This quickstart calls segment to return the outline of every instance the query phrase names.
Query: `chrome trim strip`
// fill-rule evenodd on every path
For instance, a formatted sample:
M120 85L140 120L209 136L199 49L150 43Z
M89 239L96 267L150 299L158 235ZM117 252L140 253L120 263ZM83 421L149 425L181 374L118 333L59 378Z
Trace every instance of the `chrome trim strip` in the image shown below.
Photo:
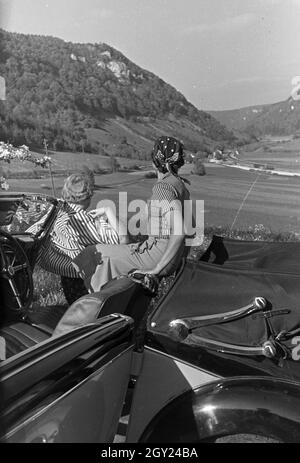
M92 331L88 331L77 338L61 344L61 345L46 353L40 357L34 359L30 362L25 365L20 367L12 372L6 375L1 377L1 382L2 382L16 375L35 364L40 362L45 359L73 344L90 336ZM20 358L26 352L31 352L38 349L42 345L48 344L51 337L13 356L2 362L2 366L9 365L9 363L15 361L16 358ZM112 320L109 324L105 325L105 327L114 326L116 324L120 321L119 318L123 321L127 321L132 320L128 317L123 315L112 314L110 315L118 319L116 320ZM89 327L96 327L96 323L84 324L84 328ZM100 330L104 328L103 325L99 325L92 333L96 333ZM78 327L71 331L75 332L82 329L83 327ZM52 339L58 339L58 337ZM1 366L0 371L1 373Z

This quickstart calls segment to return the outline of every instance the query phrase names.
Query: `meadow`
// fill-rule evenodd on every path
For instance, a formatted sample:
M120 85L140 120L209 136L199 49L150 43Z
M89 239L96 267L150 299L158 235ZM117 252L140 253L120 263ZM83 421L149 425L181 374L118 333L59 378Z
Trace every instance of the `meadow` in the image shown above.
M204 200L204 223L206 227L212 226L219 227L230 227L235 220L235 228L244 230L256 224L261 224L272 232L293 232L298 233L300 229L299 206L300 179L275 176L262 173L243 171L226 166L206 164L206 176L191 175L192 164L187 164L182 170L182 175L190 181L189 189L194 200ZM127 192L128 202L136 198L144 200L150 197L155 179L145 178L145 171L124 171L111 174L95 175L96 189L91 205L93 209L100 199L109 199L118 204L119 191ZM48 174L47 178L39 179L9 179L10 191L16 191L40 192L52 195L51 183ZM58 197L65 177L61 176L54 179L56 192ZM242 203L251 188L250 193L240 212L236 215Z
M300 139L291 137L268 137L260 141L254 149L247 149L247 146L241 150L241 156L240 158L242 162L251 163L259 163L271 165L276 169L294 172L300 172Z

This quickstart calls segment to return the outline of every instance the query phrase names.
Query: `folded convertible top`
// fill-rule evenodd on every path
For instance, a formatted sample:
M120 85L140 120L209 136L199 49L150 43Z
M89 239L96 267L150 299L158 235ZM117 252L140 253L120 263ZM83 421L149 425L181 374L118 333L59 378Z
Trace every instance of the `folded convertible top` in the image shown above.
M215 235L207 249L200 258L201 261L224 266L242 269L251 269L264 270L272 272L287 273L296 273L300 274L300 242L274 242L252 241L244 241L225 238Z

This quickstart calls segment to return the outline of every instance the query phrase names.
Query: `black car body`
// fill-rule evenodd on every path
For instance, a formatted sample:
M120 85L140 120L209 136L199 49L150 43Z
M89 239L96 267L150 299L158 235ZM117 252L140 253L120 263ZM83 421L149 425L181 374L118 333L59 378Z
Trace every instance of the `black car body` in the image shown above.
M0 334L5 343L7 358L1 362L1 433L3 442L114 442L119 427L126 424L126 442L213 442L224 438L233 439L237 436L283 442L300 442L300 371L297 345L300 340L299 294L300 288L299 243L239 242L216 237L199 261L183 261L171 287L150 315L146 316L151 298L142 285L125 276L108 283L101 292L83 296L63 313L60 308L49 308L30 315L28 284L17 280L18 272L32 271L37 250L51 227L55 213L48 212L50 219L40 237L30 237L24 232L11 235L1 232L1 286L7 297L2 297L2 311L6 314ZM13 260L13 249L21 263ZM52 202L54 211L58 203ZM14 317L6 315L12 310Z

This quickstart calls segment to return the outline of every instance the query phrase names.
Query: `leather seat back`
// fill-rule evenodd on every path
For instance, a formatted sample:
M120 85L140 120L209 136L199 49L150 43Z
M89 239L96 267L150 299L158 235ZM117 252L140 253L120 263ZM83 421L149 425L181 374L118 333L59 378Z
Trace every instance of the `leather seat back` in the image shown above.
M71 330L83 325L95 322L97 318L114 313L120 313L132 317L135 323L135 328L138 326L146 312L151 298L145 291L140 284L134 282L129 278L124 276L112 280L102 287L100 292L93 293L83 296L73 303L65 313L53 332L53 336L61 335Z
M25 350L47 339L49 335L30 325L22 322L18 322L2 328L0 332L0 336L5 340L5 358L8 358Z

